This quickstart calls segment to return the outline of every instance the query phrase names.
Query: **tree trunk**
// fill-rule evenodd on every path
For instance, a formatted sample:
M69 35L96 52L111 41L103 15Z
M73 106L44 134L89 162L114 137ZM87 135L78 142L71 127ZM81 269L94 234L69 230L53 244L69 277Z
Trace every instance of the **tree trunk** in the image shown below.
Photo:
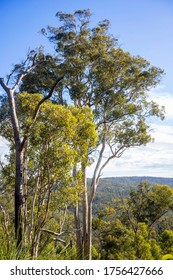
M17 247L22 244L23 232L23 226L24 228L23 219L23 170L24 166L23 161L23 154L22 150L21 152L19 147L16 147L16 170L15 189L15 234L17 242Z
M88 200L87 185L86 172L86 168L83 164L82 166L82 170L83 182L83 259L89 259L89 253L88 255L89 249L89 244L88 227Z
M30 220L29 230L29 234L28 238L30 244L31 242L33 237L34 221L34 212L36 201L36 200L38 193L38 189L40 181L40 171L39 169L36 182L35 187L33 193L32 205L31 209Z
M11 120L13 128L15 145L15 168L16 166L15 173L15 234L17 242L17 247L22 244L23 232L23 215L22 211L23 203L23 174L24 166L23 149L21 150L20 130L19 127L18 118L17 118L15 102L14 97L14 91L10 89L7 89L8 98L10 109Z
M31 249L31 255L32 259L37 259L38 255L39 243L40 242L41 230L39 229L40 230L36 230L33 242Z
M77 201L75 206L74 209L74 222L76 237L76 249L77 259L79 259L83 258L83 250L82 237L81 226L79 212L79 202ZM77 180L77 168L78 167L74 166L73 171L73 178L74 186L78 183Z
M24 236L23 240L24 242L24 249L26 250L29 239L28 238L28 233L29 233L27 229L28 229L28 141L26 141L25 148L23 152L23 162L24 166L23 175L23 204L24 222L23 220L24 226L23 234Z
M75 223L76 237L76 249L77 259L79 259L83 258L83 252L82 241L82 237L80 225L79 209L79 204L77 201L76 204L74 211L74 219Z
M92 201L90 201L88 207L88 259L91 260L92 258Z

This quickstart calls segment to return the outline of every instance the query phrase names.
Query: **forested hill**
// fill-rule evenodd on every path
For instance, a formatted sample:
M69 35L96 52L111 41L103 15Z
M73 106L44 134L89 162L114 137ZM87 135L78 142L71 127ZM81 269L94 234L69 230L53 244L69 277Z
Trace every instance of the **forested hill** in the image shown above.
M130 193L129 192L132 187L136 187L140 182L146 181L150 183L152 185L156 184L167 185L173 188L173 178L152 177L144 176L141 177L135 176L131 177L114 177L102 178L100 179L93 205L94 209L99 208L100 208L99 205L103 206L104 205L110 202L111 202L112 199L117 197L121 195L122 196L126 196ZM90 181L90 179L89 178L88 181L88 185Z

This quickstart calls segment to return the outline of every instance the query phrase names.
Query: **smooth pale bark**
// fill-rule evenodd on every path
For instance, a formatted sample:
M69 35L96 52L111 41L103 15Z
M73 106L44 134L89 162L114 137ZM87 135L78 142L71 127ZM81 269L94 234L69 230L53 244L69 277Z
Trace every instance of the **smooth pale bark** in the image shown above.
M106 143L105 138L104 136L103 138L102 144L101 148L96 166L94 172L91 183L90 188L89 194L88 195L87 188L86 173L86 169L82 168L84 169L82 170L85 178L84 182L84 186L83 213L84 229L86 232L84 236L84 242L85 246L84 247L84 253L85 259L87 259L91 260L92 258L92 203L95 196L96 188L97 188L100 176L100 167L104 152ZM85 230L85 226L87 227ZM85 224L86 222L86 226Z
M82 237L81 224L79 212L79 201L76 201L74 208L74 223L76 238L76 251L77 259L79 259L83 258L83 250ZM74 187L77 183L78 185L77 176L77 168L75 165L73 168L73 179Z
M83 164L82 166L82 170L83 182L83 204L82 202L83 210L83 257L84 259L88 259L89 257L89 253L88 255L89 249L89 244L88 227L88 200L87 185L86 172L86 168Z

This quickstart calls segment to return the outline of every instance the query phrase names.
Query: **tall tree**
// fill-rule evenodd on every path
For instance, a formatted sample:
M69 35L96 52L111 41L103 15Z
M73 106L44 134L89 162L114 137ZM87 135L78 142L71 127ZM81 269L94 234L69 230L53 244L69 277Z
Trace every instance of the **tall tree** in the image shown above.
M25 129L24 136L21 132L18 114L16 110L16 106L15 95L18 89L23 78L42 62L44 58L41 52L31 51L27 56L26 60L19 65L15 65L14 68L8 77L6 82L3 78L0 78L0 84L7 95L8 99L9 109L10 115L13 131L13 137L15 145L15 229L17 244L17 246L20 246L22 241L23 235L23 211L22 211L24 204L23 190L24 168L24 154L25 148L29 133L30 133L30 129L36 120L38 116L41 105L48 99L52 96L54 90L57 85L63 78L62 76L58 78L52 87L48 94L39 101L33 114L31 117L31 121Z
M97 156L90 187L85 186L85 194L83 204L85 213L83 222L83 226L87 224L84 234L85 249L84 258L91 258L92 218L92 204L96 191L100 177L104 168L112 159L120 157L128 148L145 145L152 140L147 122L150 117L164 118L164 113L163 108L159 108L158 104L147 99L149 90L157 85L164 71L159 68L151 66L149 62L139 56L135 57L124 51L118 45L117 39L109 34L109 30L110 24L108 20L103 20L96 26L91 29L90 24L91 13L90 10L79 10L71 14L59 12L56 15L60 23L58 27L48 26L47 30L42 28L42 32L55 47L56 55L54 59L55 65L53 68L54 75L57 70L64 76L64 85L58 88L59 96L66 102L73 102L76 107L88 106L91 107L95 115L96 129L99 135L97 147ZM83 165L83 174L85 178L86 169ZM23 88L28 85L27 81L24 81ZM104 160L105 153L109 156ZM110 151L106 153L106 148ZM35 84L36 88L39 85Z
M67 208L76 204L79 199L79 194L82 190L80 176L76 175L78 181L75 185L71 175L74 167L82 162L88 166L88 149L95 145L96 139L95 125L93 121L93 115L89 107L77 108L73 106L64 106L56 104L49 100L41 105L37 120L30 128L24 153L25 163L25 168L23 176L23 198L24 196L23 210L24 220L22 221L23 229L23 240L24 248L29 250L32 258L37 258L44 248L52 240L44 235L52 235L57 236L56 241L64 244L68 238L69 232L74 230L72 224L70 230L64 232L65 217L68 212ZM25 136L25 130L32 122L32 117L35 112L37 105L43 98L43 94L29 94L25 92L16 95L15 100L16 108L18 115L21 135ZM5 167L2 173L5 175L9 169L13 170L14 166L14 143L12 126L9 121L8 116L4 116L4 120L0 123L1 135L8 140L10 147L10 164ZM3 189L2 200L0 204L10 217L13 212L9 212L4 201L9 200L12 188L6 191L8 185L11 186L15 176L13 172L2 183ZM64 212L62 222L58 222L59 218L58 211ZM63 234L65 241L59 237ZM5 103L3 107L9 108Z

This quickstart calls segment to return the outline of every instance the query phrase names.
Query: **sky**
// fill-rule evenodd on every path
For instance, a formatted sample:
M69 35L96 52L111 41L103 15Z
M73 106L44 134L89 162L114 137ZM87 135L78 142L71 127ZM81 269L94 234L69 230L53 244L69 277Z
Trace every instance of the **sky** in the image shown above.
M152 65L164 69L165 74L160 84L149 93L150 98L156 101L161 105L165 106L166 115L164 121L160 121L155 119L150 120L150 124L155 142L151 143L144 147L133 148L125 152L121 158L112 161L104 170L102 177L133 176L144 176L173 177L173 98L173 0L133 0L89 0L83 1L77 0L69 1L65 0L61 1L55 0L0 0L0 77L4 77L9 74L13 64L20 63L26 56L29 49L33 49L43 45L48 53L54 50L49 42L40 34L40 30L48 25L57 26L58 22L55 16L56 12L60 11L72 13L76 10L89 8L93 14L92 21L93 26L103 19L109 19L111 23L110 33L114 35L118 40L120 45L125 51L129 51L133 55L139 55L148 60ZM5 144L4 140L0 139L0 156L3 156L5 149ZM88 171L88 177L92 176L93 167L91 166Z

